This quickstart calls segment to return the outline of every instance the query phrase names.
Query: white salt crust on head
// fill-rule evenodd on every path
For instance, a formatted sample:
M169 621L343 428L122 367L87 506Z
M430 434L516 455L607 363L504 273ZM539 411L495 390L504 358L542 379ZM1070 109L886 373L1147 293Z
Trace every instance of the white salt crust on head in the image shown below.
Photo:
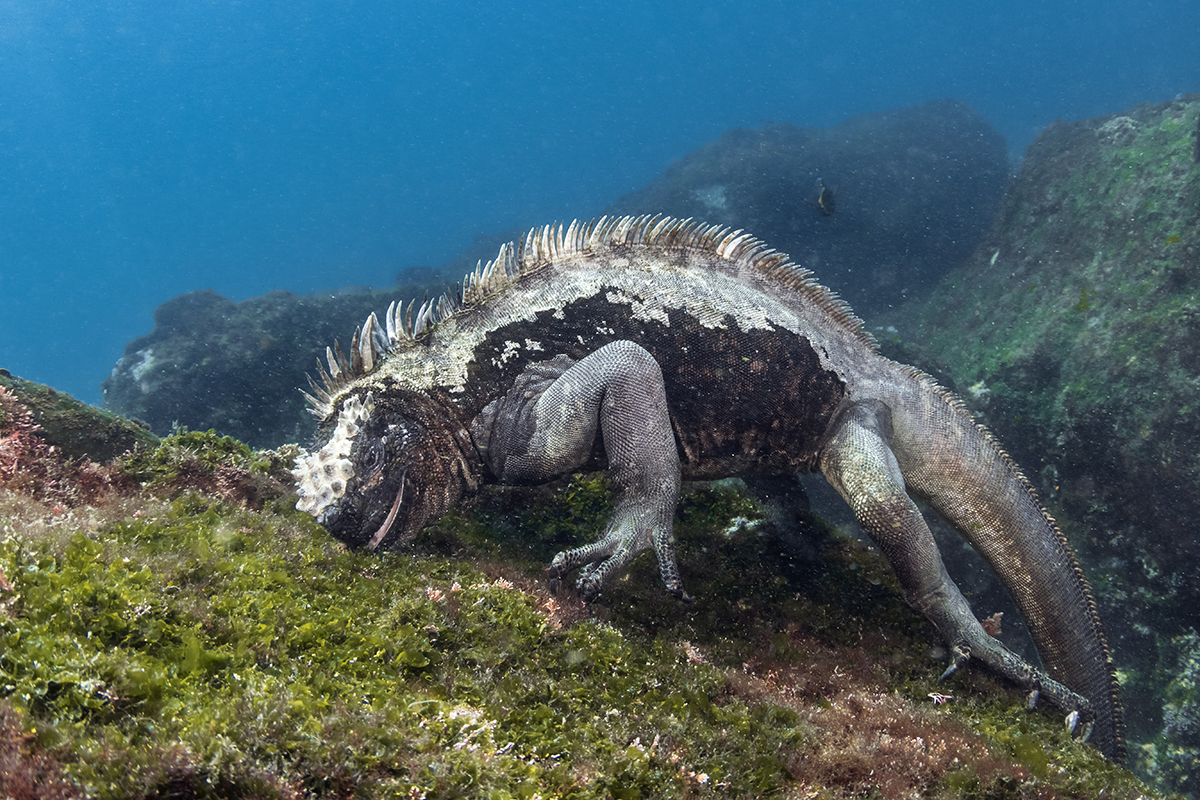
M298 483L299 499L295 508L317 517L337 499L345 494L347 483L354 475L354 467L349 458L354 439L375 408L372 394L367 394L364 399L356 396L346 401L341 410L335 430L326 444L315 453L305 453L297 458L292 473Z

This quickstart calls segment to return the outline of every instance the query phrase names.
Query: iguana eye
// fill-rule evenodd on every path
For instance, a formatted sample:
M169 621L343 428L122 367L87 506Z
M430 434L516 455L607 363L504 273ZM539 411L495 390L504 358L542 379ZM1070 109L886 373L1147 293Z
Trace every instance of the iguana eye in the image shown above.
M365 472L365 477L368 478L375 476L384 466L386 458L386 443L383 439L372 442L363 456L363 461Z

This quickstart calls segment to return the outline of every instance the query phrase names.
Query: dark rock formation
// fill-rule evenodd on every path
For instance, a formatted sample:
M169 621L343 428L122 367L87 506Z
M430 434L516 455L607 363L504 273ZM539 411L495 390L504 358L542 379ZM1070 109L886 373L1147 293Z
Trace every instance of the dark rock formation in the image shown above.
M0 369L0 386L10 391L31 414L31 421L36 427L35 435L69 459L88 459L100 463L107 462L139 445L150 448L157 446L158 438L140 425L106 411L92 407L50 387L24 380Z
M1196 397L1200 371L1200 167L1196 154L1200 96L1191 97L1076 123L1055 123L1032 145L991 230L967 265L947 276L935 292L888 317L900 336L882 335L884 346L950 377L1023 466L1080 551L1097 592L1124 682L1132 760L1174 789L1200 798L1200 690L1200 645L1196 637L1200 587L1200 410Z
M859 116L823 130L772 123L758 130L736 129L678 161L648 186L622 198L604 212L611 214L661 213L704 220L746 230L815 272L820 281L841 294L861 316L900 303L961 263L973 252L990 222L1004 190L1008 167L1004 138L968 106L955 101L941 100L910 108ZM818 205L819 179L827 190L825 202Z
M213 429L259 447L306 441L314 428L299 389L307 386L306 373L315 373L318 356L337 339L347 346L354 330L371 312L381 313L390 303L445 290L444 284L408 284L389 290L304 297L279 291L238 303L210 291L191 292L164 303L155 311L155 330L129 343L103 386L105 407L148 424L160 436L179 426L194 430Z

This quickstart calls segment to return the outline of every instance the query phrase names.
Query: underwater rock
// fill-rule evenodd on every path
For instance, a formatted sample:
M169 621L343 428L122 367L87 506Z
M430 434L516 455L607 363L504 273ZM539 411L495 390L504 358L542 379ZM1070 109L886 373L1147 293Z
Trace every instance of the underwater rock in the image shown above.
M959 101L938 100L914 107L861 115L827 128L803 128L785 123L770 123L759 129L735 129L677 161L647 186L624 197L603 212L610 215L658 213L742 228L815 273L820 282L838 292L862 317L891 306L926 287L972 254L997 209L1009 173L1005 139L975 111Z
M548 592L542 571L546 552L601 531L613 502L605 477L576 475L514 501L503 492L485 492L476 510L446 518L421 536L412 552L381 555L343 549L283 492L230 491L231 486L287 476L285 454L258 452L216 433L181 433L119 462L138 482L121 487L119 499L64 514L0 486L0 793L13 798L294 797L842 797L1152 797L1135 779L1068 735L1056 713L1025 712L1018 696L979 671L961 670L950 693L929 653L936 631L906 605L881 555L834 535L803 513L781 524L729 484L692 487L676 515L680 563L698 590L695 604L681 605L660 590L654 561L640 560L603 606Z
M96 462L107 462L139 445L152 448L157 445L157 437L144 427L112 413L88 405L52 388L13 376L0 368L0 386L10 391L31 414L33 423L37 426L36 435L48 444L59 449L66 458L86 458Z
M130 342L103 385L105 409L146 422L157 435L164 436L179 426L195 430L214 429L261 448L306 441L314 427L298 389L307 385L305 374L315 372L318 357L329 343L342 338L372 311L379 311L395 300L408 300L445 289L445 283L408 284L384 291L352 291L304 296L278 291L236 303L209 290L187 293L161 304L155 312L155 328L151 333Z
M1179 680L1172 642L1195 633L1200 596L1200 418L1195 392L1200 376L1200 165L1194 157L1200 132L1200 94L1075 123L1055 122L1032 144L989 233L968 263L945 277L936 291L873 323L897 328L897 336L880 336L885 352L901 352L912 364L933 365L967 393L976 411L1010 448L1072 540L1097 593L1123 683L1132 763L1144 744L1142 768L1169 777L1166 787L1200 797L1195 732L1169 704Z

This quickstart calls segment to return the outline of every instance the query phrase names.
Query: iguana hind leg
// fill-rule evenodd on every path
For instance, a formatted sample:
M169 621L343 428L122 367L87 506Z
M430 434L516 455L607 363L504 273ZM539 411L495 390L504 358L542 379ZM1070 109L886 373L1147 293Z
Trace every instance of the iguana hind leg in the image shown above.
M830 440L821 452L820 467L826 478L851 506L859 522L880 548L892 566L911 605L927 616L950 646L953 661L942 677L947 677L970 658L977 658L991 669L1030 691L1030 706L1042 695L1067 713L1068 725L1073 728L1081 716L1090 721L1089 701L1004 647L984 630L959 589L947 573L935 541L918 508L906 492L900 468L888 442L891 437L889 411L880 403L861 403L847 409L835 424Z
M602 439L615 494L615 509L605 532L598 542L558 553L549 568L552 582L577 568L581 568L577 584L585 599L591 600L644 549L654 546L666 588L677 596L686 599L676 565L672 525L680 488L680 463L668 411L661 369L649 352L631 341L612 342L573 364L556 360L528 369L505 397L490 405L476 422L472 433L492 470L503 483L528 483L548 480L583 465L591 456L598 430Z

